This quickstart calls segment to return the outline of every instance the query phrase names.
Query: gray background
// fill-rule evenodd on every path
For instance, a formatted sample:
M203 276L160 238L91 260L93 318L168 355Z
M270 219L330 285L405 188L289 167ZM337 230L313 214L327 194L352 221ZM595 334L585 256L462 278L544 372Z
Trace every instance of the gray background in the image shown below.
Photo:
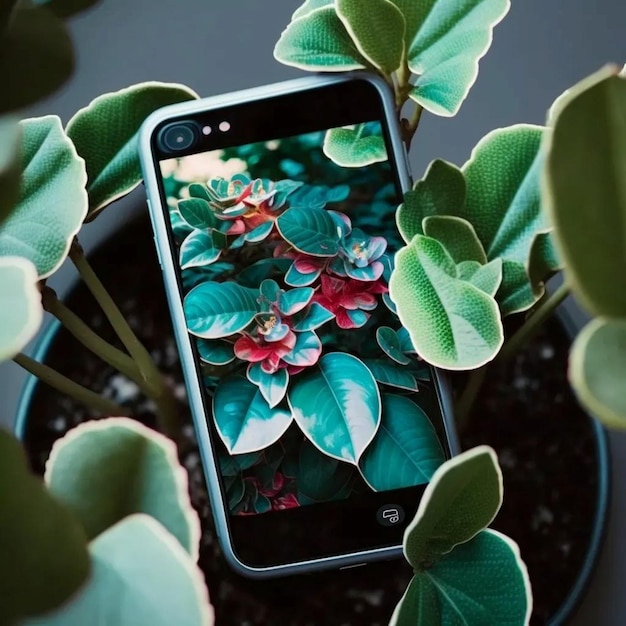
M179 0L172 2L149 0L104 0L94 9L70 21L78 53L78 68L71 82L56 95L29 111L34 115L57 113L66 121L72 113L99 94L145 80L160 80L186 83L205 96L287 79L302 74L273 61L272 48L294 9L301 3L297 0ZM414 174L419 177L430 160L440 157L462 164L477 140L493 128L520 122L543 123L548 106L564 89L609 61L620 63L626 62L626 2L622 0L514 0L510 14L496 30L493 46L481 65L479 79L459 114L452 120L425 115L411 155ZM613 512L608 539L592 586L574 624L619 625L626 623L626 594L622 593L626 572L626 539L622 535L620 517L626 506L626 436L612 434L614 472ZM84 230L83 241L90 247L119 225L131 211L144 210L140 191L116 206ZM10 424L24 378L18 367L10 363L0 365L0 396L3 400L5 423ZM71 268L64 268L53 281L62 294L74 278Z

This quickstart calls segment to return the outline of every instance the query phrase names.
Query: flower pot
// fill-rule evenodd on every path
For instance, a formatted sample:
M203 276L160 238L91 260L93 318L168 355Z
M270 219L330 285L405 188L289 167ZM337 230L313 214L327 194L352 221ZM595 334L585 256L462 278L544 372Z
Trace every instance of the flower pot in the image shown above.
M523 557L529 562L532 583L535 558L531 552L537 538L543 537L542 546L555 548L543 565L566 565L552 569L552 580L536 582L536 597L541 598L533 623L563 624L572 615L586 588L599 553L606 522L610 480L607 442L602 428L578 410L564 377L569 335L559 323L527 350L521 379L543 362L544 371L521 387L519 370L516 379L506 381L505 373L493 375L494 385L504 391L503 397L491 397L489 384L481 406L499 408L505 401L509 403L495 423L496 441L507 429L510 440L497 446L505 474L505 507L495 524L521 543ZM305 623L327 624L331 609L334 623L355 624L386 623L411 576L410 567L399 560L346 571L324 573L269 582L245 580L231 572L221 556L213 532L199 456L195 448L192 429L188 426L179 452L189 472L193 500L204 522L200 559L220 624L298 624ZM183 397L183 385L148 220L141 217L93 254L93 265L139 335ZM92 357L58 324L52 324L42 336L35 356L82 383L117 400L129 403L138 418L152 425L151 408L134 387ZM90 412L30 378L23 392L17 416L16 432L25 442L35 469L41 472L53 441L74 425L92 417ZM534 426L535 442L526 441L526 420L508 414L517 396L540 396L541 376L547 380L551 383L561 387L547 391L550 397L562 393L565 415L556 415L549 428ZM546 489L552 499L550 508L532 498L544 496L537 486L550 487L552 483L543 462L563 458L569 450L580 446L587 461L587 469L580 472L579 464L559 469L576 497ZM67 300L68 305L105 338L112 338L112 332L82 285L77 286ZM567 503L571 507L564 516L582 512L583 528L571 528L566 524L555 530L547 518L556 519ZM469 431L466 443L484 443L484 435ZM521 520L535 531L518 533ZM568 430L573 430L575 442L565 438ZM577 536L582 543L575 549L570 545ZM545 603L545 586L553 592ZM558 335L556 345L551 343L550 334ZM565 588L559 586L561 578L566 580Z

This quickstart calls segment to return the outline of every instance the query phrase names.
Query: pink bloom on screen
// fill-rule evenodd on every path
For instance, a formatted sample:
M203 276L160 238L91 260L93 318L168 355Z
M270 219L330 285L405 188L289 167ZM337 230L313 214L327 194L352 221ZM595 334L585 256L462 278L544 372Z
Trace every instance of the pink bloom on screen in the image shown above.
M234 350L235 354L239 359L250 362L260 362L263 371L270 374L274 373L284 365L281 361L282 357L291 352L295 345L296 341L295 333L291 331L280 341L268 342L261 336L257 337L246 335L239 337L234 346Z
M284 496L274 499L272 506L272 510L282 510L299 507L300 504L294 494L291 493Z

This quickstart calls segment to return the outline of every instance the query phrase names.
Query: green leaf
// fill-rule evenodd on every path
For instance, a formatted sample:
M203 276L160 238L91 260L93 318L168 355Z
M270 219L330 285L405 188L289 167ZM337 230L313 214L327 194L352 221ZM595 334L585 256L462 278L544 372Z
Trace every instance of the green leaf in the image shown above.
M285 396L289 380L289 374L287 369L280 369L272 375L262 370L260 363L255 363L250 365L247 371L247 378L258 387L263 397L269 405L271 409L281 402Z
M431 568L415 576L393 615L389 626L437 626L443 624L447 626L480 626L491 624L502 626L526 626L529 622L532 610L532 594L527 569L521 558L517 544L509 538L493 530L483 530L472 540L457 547L448 555ZM471 564L472 575L468 577L468 564Z
M255 291L241 286L233 282L227 282L221 283L209 281L200 284L193 288L184 299L184 310L189 332L197 336L207 339L215 339L225 337L240 332L252 322L258 310Z
M300 428L313 444L323 453L335 458L357 464L361 456L374 437L380 423L381 411L381 401L377 384L369 369L357 358L346 353L335 352L324 355L320 360L317 368L304 372L295 378L288 393L288 401L294 417Z
M462 167L467 184L466 206L459 215L473 225L490 261L499 257L503 260L503 279L497 298L503 316L529 309L543 294L543 286L533 291L528 272L532 247L537 235L550 230L542 205L539 181L543 160L540 150L543 130L540 126L518 125L493 131L480 141L473 151L470 160Z
M306 15L316 9L330 5L333 5L335 0L305 0L304 4L295 11L291 17L291 21L293 21L300 17Z
M479 61L490 47L494 28L506 15L510 7L510 0L429 0L419 3L420 7L409 7L410 0L393 0L405 15L407 24L408 64L412 72L419 76L410 95L416 102L434 114L446 116L456 115L478 75Z
M457 264L466 261L476 261L482 265L487 264L487 256L473 226L465 219L453 216L436 216L425 217L423 223L423 234L439 241Z
M43 319L43 312L37 274L34 267L28 260L18 257L0 257L0 292L2 296L2 305L0 309L0 362L13 357L20 352L35 334L39 328Z
M311 71L345 71L365 68L369 63L362 57L340 19L336 14L334 6L322 6L309 12L304 12L287 26L276 45L274 51L274 56L280 63Z
M266 448L279 439L291 424L292 416L290 412L279 408L271 408L256 385L252 384L244 376L231 376L220 381L213 400L213 410L215 422L219 434L230 454L241 454L258 451Z
M80 228L87 210L87 195L85 191L86 174L83 161L77 155L73 145L64 132L59 118L55 116L29 119L21 122L22 138L22 179L19 199L17 205L0 230L0 256L19 256L29 259L36 267L40 279L50 276L65 260L72 240Z
M315 330L335 317L334 314L321 305L313 301L306 310L296 315L293 321L293 330L297 332L302 332Z
M142 178L138 152L138 134L142 123L152 112L164 106L196 98L198 94L183 85L155 82L145 82L111 93L101 95L74 115L67 125L67 133L74 143L79 155L85 159L88 177L89 209L87 221L91 221L107 205L128 193L140 183Z
M496 301L490 296L473 285L457 278L457 269L452 259L440 243L432 239L417 234L411 244L398 252L396 256L396 267L389 283L391 297L396 304L400 321L409 332L413 344L418 354L429 363L447 369L457 370L478 368L494 358L502 345L504 339L502 322Z
M200 524L189 498L187 473L178 460L176 446L167 438L133 420L125 418L110 418L84 423L68 432L64 437L55 442L46 466L45 479L52 494L69 507L81 521L91 540L129 515L136 513L144 513L159 521L180 543L194 559L198 558L200 534Z
M2 54L0 54L0 81L4 87L0 93L0 114L25 107L53 93L70 77L74 68L74 57L71 39L63 22L51 12L45 8L29 6L24 2L14 12L6 31L0 34L2 38Z
M374 163L387 161L388 157L380 126L376 124L376 131L372 133L370 124L359 124L351 128L336 128L328 130L325 136L323 147L324 154L335 163L342 167L363 167Z
M30 472L25 454L18 441L0 428L0 538L0 589L0 619L3 624L12 624L20 618L35 615L55 609L70 598L89 576L89 558L87 550L87 538L79 522L68 509L51 496L45 489L40 478Z
M60 17L65 18L85 10L96 4L100 0L37 0L37 4L44 6Z
M425 218L431 216L459 215L465 204L466 192L466 184L463 172L454 165L441 160L435 160L430 165L424 177L415 184L413 189L405 194L404 199L397 212L396 219L399 230L406 243L410 243L416 234L425 235L422 226Z
M383 491L403 488L423 484L429 481L438 467L444 463L445 459L442 447L435 430L426 413L416 404L406 397L388 394L382 394L383 407L381 423L375 438L361 459L359 466L363 476L372 489L376 491Z
M469 282L490 296L495 297L502 281L503 271L503 264L501 258L497 258L485 265L480 266L466 276L461 275L463 262L457 268L459 272L459 277Z
M403 368L384 360L363 359L363 362L372 373L375 379L380 383L389 386L412 391L418 391L418 386L415 377L410 372Z
M406 558L416 571L427 569L458 545L469 541L492 522L501 506L503 490L502 476L495 452L487 446L479 446L450 459L437 469L425 491L414 519L404 533L404 550Z
M353 467L349 464L323 454L312 444L306 440L300 449L299 460L299 466L296 481L300 501L303 493L309 499L316 502L325 502L335 499L340 492L345 488L353 473Z
M579 334L573 344L570 357L569 377L573 388L584 407L593 415L601 420L609 427L626 428L626 392L624 386L624 373L626 369L626 318L615 319L597 318L590 322Z
M626 264L626 175L626 79L612 75L610 69L606 69L572 89L553 120L554 129L548 144L544 184L545 200L559 250L564 262L567 280L576 296L592 314L610 317L626 317L626 272L615 270Z
M179 263L182 270L194 267L204 267L213 263L220 257L222 250L215 246L212 234L205 231L195 230L187 236L181 246L180 251Z
M202 198L192 197L192 198L180 200L177 205L178 210L183 219L191 226L195 229L204 229L213 228L217 226L218 221L208 201ZM204 189L204 193L206 193L206 188L196 184L195 187Z
M321 341L315 332L310 331L296 333L296 342L292 350L283 356L282 360L290 365L298 367L307 367L316 363L322 351L322 345Z
M44 618L30 621L23 626L84 626L91 623L101 626L210 626L215 622L202 572L176 541L158 522L146 515L138 514L124 519L95 539L89 547L93 563L93 574L88 584L73 601L55 613Z
M398 8L388 0L369 0L365 9L362 0L336 0L336 10L338 15L361 55L386 76L390 75L400 67L405 50L405 20Z
M532 244L529 262L528 273L532 287L536 291L543 288L543 283L555 273L563 268L563 264L555 246L554 239L554 231L547 233L539 233Z
M281 236L289 243L300 252L320 257L333 257L338 253L340 236L334 221L328 211L321 209L288 209L277 218L276 224Z
M20 185L21 171L21 161L19 152L20 134L19 125L12 117L0 118L0 225L13 209L17 203Z
M406 365L410 363L410 360L404 353L401 346L400 340L394 330L388 327L378 327L376 331L376 338L379 345L385 354L391 359L402 365Z
M228 364L235 360L234 348L233 344L222 340L197 339L196 344L198 351L201 360L212 365L223 366Z

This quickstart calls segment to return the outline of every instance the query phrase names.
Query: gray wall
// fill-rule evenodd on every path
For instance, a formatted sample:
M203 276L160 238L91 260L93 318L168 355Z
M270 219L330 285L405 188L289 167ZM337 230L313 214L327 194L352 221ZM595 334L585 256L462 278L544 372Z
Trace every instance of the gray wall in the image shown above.
M179 0L172 2L149 0L103 0L95 9L72 20L71 25L79 55L77 71L71 83L49 100L32 108L32 114L56 113L66 120L72 113L100 93L120 88L134 82L153 79L187 83L205 96L294 77L300 74L273 61L272 48L298 0ZM450 120L425 116L413 150L414 174L420 175L429 161L439 156L461 164L480 137L495 127L523 122L543 123L548 106L565 88L609 61L626 62L626 2L622 0L514 0L509 17L497 28L492 49L482 63L479 79L457 118ZM621 526L614 513L609 540L590 594L575 623L599 625L626 623L626 595L622 591L626 570L626 541L621 536ZM88 243L97 241L124 219L125 213L141 205L141 194L134 194L131 199L117 206L87 228L83 239ZM0 395L4 402L4 421L10 421L24 377L12 363L0 365ZM615 513L625 511L626 437L619 435L612 436L616 479L613 502ZM62 293L74 275L68 267L54 282Z

